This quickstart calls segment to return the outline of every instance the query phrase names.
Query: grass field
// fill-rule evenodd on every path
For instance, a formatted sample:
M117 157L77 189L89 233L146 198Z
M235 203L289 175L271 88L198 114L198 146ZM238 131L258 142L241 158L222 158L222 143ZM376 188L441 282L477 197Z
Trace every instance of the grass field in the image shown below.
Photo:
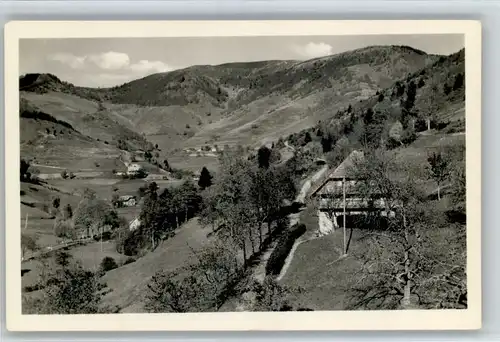
M172 270L180 266L189 264L192 260L192 249L196 250L208 242L207 235L208 231L200 226L196 218L185 223L177 230L176 235L169 239L164 241L153 251L148 253L134 262L110 271L102 279L112 291L104 299L104 305L117 306L121 308L121 312L143 312L144 297L147 291L147 284L150 279L157 271L164 270Z
M204 156L196 157L191 157L183 155L176 155L168 158L171 167L176 168L189 170L195 172L200 172L203 167L206 167L211 171L217 172L219 165L217 157Z
M88 269L97 270L103 258L108 257L112 257L116 261L118 265L122 264L128 257L116 251L116 246L114 241L103 241L102 244L99 242L92 243L85 245L72 248L69 251L75 261L78 261L84 268Z

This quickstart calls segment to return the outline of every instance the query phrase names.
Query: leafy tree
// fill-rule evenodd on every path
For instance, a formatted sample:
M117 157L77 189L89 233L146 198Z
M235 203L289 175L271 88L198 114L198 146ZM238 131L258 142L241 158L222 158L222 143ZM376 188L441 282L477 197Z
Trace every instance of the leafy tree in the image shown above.
M100 299L99 291L104 287L99 282L98 277L93 273L77 267L66 267L61 271L57 272L56 276L50 280L51 285L46 292L46 298L47 302L46 311L40 313L57 314L94 314L100 312L99 307Z
M417 87L413 81L411 81L408 86L406 94L406 98L402 101L402 122L404 127L407 127L408 120L411 119L409 118L416 115L413 112L416 96Z
M62 170L61 172L61 176L63 179L67 179L69 176L68 171L66 170Z
M197 294L203 290L198 284L196 279L191 276L180 278L179 272L171 271L163 271L155 274L148 285L150 294L146 301L145 307L147 311L152 313L173 312L179 313L186 312L196 312L198 306L196 302Z
M100 265L100 270L104 272L105 272L118 268L118 266L115 260L111 257L107 256L108 257L103 258Z
M393 94L394 96L399 97L403 96L403 95L405 91L405 85L398 81L397 81L395 85L395 88Z
M23 159L21 159L20 162L20 173L21 181L25 181L30 179L29 175L28 170L30 166L29 162Z
M70 265L71 256L69 253L62 251L57 251L56 255L55 253L55 258L56 264L63 267L68 267L66 266Z
M146 185L144 185L139 187L137 193L139 198L143 198L148 192L148 186Z
M312 141L312 139L310 133L307 131L304 136L304 141L303 145L307 145L308 143Z
M212 176L206 167L203 167L200 173L198 184L200 187L200 188L204 190L212 185Z
M164 166L164 169L168 171L172 170L171 169L171 168L167 159L166 158L163 162Z
M161 271L155 274L148 285L148 291L145 308L149 312L159 313L164 312L190 312L217 311L227 298L226 290L228 286L238 276L238 264L235 250L228 246L221 243L215 243L193 253L194 263L190 266L172 271Z
M384 100L384 96L383 93L380 93L378 97L378 102L382 102Z
M452 89L446 82L443 86L443 91L445 95L449 95Z
M185 181L176 191L179 198L179 202L182 202L180 211L184 211L184 221L187 221L193 215L198 212L201 202L201 198L198 193L198 190L192 181Z
M221 233L225 238L234 242L242 249L244 260L247 261L247 242L253 242L250 236L254 227L254 212L248 210L248 206L247 202L250 189L250 174L251 164L243 158L243 154L236 151L224 151L219 157L221 165L220 175L205 198L204 208L201 220L206 225L211 225L217 229L221 228Z
M139 217L141 222L141 227L144 227L144 233L146 233L150 236L152 249L154 249L156 245L155 244L157 237L157 235L160 230L158 225L163 223L158 219L159 209L159 203L158 198L157 189L152 182L150 185L146 196L143 203Z
M256 283L254 286L254 290L256 293L256 301L253 308L253 311L263 312L270 311L291 311L292 308L288 299L288 297L292 292L290 289L277 283L272 277L265 277L263 284Z
M448 157L441 151L437 151L439 152L434 152L429 155L427 159L429 165L428 169L429 173L429 177L434 180L437 184L437 192L438 198L440 201L441 197L440 192L440 188L442 184L450 175L450 171L449 167L450 165L450 161Z
M121 201L120 203L119 196L117 193L113 193L111 200L111 202L114 208L116 208L120 207Z
M60 198L58 197L54 197L52 201L52 207L57 210L60 206Z
M435 115L438 109L439 89L438 84L436 81L432 81L430 85L431 90L429 94L428 109L427 117L426 118L427 126L427 130L431 130L431 123L435 117Z
M258 151L258 164L260 168L269 168L270 162L271 150L265 146L262 146Z
M33 237L22 233L21 236L21 247L22 257L23 259L27 251L35 252L38 248L36 241Z
M79 204L73 217L73 221L76 229L82 232L87 236L94 236L102 234L107 225L109 228L109 217L115 215L110 212L114 212L112 205L104 200L99 199L94 191L89 189L84 189L83 197Z
M361 144L366 148L378 148L380 145L382 134L384 127L384 118L380 112L376 116L374 112L370 107L365 113L363 117L362 124L363 124L362 133L360 139Z
M463 86L464 82L464 75L461 73L460 73L455 76L455 78L453 88L453 90L457 90L461 88Z
M68 202L64 208L64 215L63 215L65 219L71 219L73 216L73 211L71 206Z

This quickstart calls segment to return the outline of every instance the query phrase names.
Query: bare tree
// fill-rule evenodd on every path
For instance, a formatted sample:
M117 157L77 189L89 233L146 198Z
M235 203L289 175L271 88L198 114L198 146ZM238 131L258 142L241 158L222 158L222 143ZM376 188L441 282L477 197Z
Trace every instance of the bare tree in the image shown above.
M387 231L380 232L374 231L372 236L375 241L374 245L389 245L394 248L394 252L386 252L384 258L380 255L372 262L366 265L365 276L379 275L388 279L382 283L390 288L389 293L401 296L401 307L406 308L411 307L413 280L417 271L414 251L417 245L420 226L419 224L422 195L410 168L398 164L382 150L377 150L366 154L363 160L355 162L352 172L355 178L366 180L357 184L361 194L369 201L376 195L382 198L388 225Z
M429 155L427 159L429 164L429 168L428 169L429 173L429 177L434 180L437 184L437 192L438 200L441 200L441 194L440 192L442 183L450 176L450 160L445 152L440 150L441 151L434 152Z
M376 193L382 197L387 226L382 227L373 225L365 237L370 240L369 248L358 256L363 261L363 265L357 275L353 288L356 293L353 306L369 307L370 301L378 308L411 308L417 305L429 308L462 307L467 305L466 273L465 268L465 227L460 225L450 226L443 213L431 202L426 199L415 167L400 162L383 151L376 151L366 155L365 160L355 164L352 171L356 177L366 179L358 185L360 191L368 200Z

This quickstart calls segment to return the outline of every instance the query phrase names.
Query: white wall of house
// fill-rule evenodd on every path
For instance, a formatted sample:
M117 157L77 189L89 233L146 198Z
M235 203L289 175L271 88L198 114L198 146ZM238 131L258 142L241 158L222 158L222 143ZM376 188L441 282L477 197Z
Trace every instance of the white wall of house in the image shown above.
M332 220L332 219L328 213L321 211L318 210L318 219L319 231L321 235L326 235L331 233L335 231L336 225L336 224L335 220Z
M134 220L130 222L129 226L129 230L132 231L133 231L139 228L140 226L140 220L138 218L134 219Z

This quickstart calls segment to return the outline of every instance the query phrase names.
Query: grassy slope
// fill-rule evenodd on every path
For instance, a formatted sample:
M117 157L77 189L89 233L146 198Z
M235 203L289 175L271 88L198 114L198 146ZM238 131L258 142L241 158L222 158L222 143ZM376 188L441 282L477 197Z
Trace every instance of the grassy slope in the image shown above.
M73 126L79 132L96 140L112 144L119 139L126 140L133 149L147 149L148 143L136 130L135 132L133 123L120 116L115 113L104 108L100 108L97 102L89 100L70 94L59 92L49 92L41 94L30 92L21 92L20 97L28 102L35 107L42 111L50 114L57 119L67 122Z
M128 264L107 273L102 279L112 291L104 298L104 303L113 306L119 306L122 312L143 312L143 300L147 290L147 284L150 279L157 271L164 270L172 270L180 266L189 263L192 253L190 248L197 249L208 241L207 234L209 232L204 229L198 224L197 219L192 219L183 225L177 232L175 236L163 242L153 251L140 258L134 263Z

